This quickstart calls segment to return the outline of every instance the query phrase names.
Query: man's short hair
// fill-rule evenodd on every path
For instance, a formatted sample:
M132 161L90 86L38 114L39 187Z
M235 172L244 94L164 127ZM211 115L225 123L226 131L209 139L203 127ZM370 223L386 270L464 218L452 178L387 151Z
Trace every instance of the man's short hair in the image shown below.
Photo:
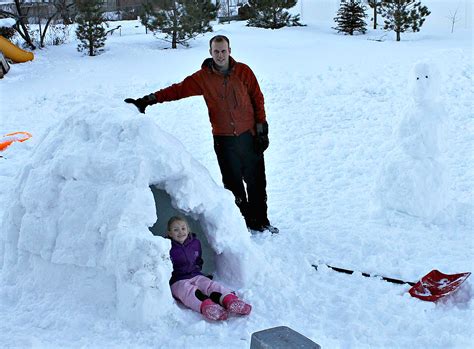
M223 35L216 35L210 39L209 44L210 48L212 48L212 44L214 41L217 42L221 42L225 41L227 42L229 47L230 47L230 43L229 38Z

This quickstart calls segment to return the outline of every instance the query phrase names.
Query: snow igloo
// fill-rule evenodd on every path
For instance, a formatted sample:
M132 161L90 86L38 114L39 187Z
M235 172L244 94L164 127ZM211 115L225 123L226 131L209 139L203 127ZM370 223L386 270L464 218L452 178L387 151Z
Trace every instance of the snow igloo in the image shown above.
M163 238L168 217L178 213L190 221L191 228L203 242L205 265L211 266L203 271L213 273L217 279L236 289L244 287L264 270L265 266L255 248L231 193L215 183L205 168L189 154L178 140L158 127L151 118L138 116L125 106L119 105L105 107L99 103L84 103L75 107L61 123L50 128L39 142L15 179L3 218L3 227L0 233L0 279L4 289L9 287L11 299L32 295L40 301L48 297L51 303L78 302L86 306L106 306L124 322L138 325L157 322L178 309L168 287L172 266L169 256L170 240Z

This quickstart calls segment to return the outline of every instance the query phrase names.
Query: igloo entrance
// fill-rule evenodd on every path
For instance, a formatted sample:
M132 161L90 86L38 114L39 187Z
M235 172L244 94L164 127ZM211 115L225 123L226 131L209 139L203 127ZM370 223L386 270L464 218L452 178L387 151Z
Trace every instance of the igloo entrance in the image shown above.
M156 210L157 220L153 226L149 228L153 235L158 236L166 237L167 223L169 218L176 215L184 217L188 222L191 232L195 233L198 238L201 242L203 261L204 259L203 272L206 275L212 274L216 271L215 262L215 258L216 254L210 245L200 223L199 222L182 211L173 207L171 196L166 191L161 189L154 185L151 185L150 188L152 191L154 197Z

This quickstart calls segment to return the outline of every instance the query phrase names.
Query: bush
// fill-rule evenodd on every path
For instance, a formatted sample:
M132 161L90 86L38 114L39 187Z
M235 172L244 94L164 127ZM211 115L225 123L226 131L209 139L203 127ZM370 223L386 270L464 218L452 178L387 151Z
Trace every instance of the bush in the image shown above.
M299 15L292 15L285 9L289 9L295 6L297 2L296 0L249 0L249 4L251 11L251 17L248 19L247 26L258 27L272 29L278 29L287 26L302 26Z
M255 15L254 10L247 4L244 5L238 8L238 15L241 20L247 20L251 18Z
M14 37L16 32L14 28L12 27L0 27L0 35L1 35L7 39L9 39L9 40Z
M68 42L70 34L70 27L67 25L62 24L58 24L50 27L50 31L48 33L48 40L51 45L60 45L65 43Z

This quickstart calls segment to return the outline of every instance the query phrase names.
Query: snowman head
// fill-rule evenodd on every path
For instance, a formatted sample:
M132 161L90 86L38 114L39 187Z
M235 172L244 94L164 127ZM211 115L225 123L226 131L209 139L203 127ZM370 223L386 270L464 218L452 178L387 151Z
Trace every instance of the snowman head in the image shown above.
M420 62L416 63L412 70L410 77L411 92L414 100L419 103L426 102L437 99L439 93L438 84L438 74L436 69L433 64L430 64L426 62Z

